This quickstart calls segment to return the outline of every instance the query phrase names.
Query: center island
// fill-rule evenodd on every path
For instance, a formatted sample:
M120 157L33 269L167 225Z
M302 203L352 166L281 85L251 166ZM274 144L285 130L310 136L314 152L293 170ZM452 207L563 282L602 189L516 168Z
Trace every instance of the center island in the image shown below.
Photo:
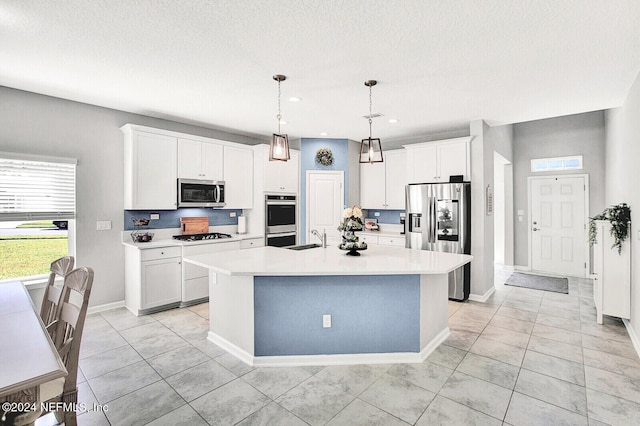
M209 269L210 330L207 338L248 364L254 366L275 366L421 362L449 336L448 321L448 273L470 262L473 256L378 245L371 245L360 257L348 256L335 246L321 247L298 251L274 247L264 247L211 254L187 256L183 261Z

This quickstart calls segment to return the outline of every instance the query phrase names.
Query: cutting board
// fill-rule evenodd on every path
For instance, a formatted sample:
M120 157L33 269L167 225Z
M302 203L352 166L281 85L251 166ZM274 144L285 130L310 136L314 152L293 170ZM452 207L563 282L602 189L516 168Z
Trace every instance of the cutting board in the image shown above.
M180 217L181 229L181 234L184 235L200 234L209 232L209 217Z

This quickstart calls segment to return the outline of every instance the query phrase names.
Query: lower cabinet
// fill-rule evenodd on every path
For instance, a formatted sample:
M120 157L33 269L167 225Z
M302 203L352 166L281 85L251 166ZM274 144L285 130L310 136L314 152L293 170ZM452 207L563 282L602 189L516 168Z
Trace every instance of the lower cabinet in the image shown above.
M137 316L161 310L167 307L175 307L180 303L181 297L182 260L180 247L168 247L148 249L138 249L137 247L125 246L125 307Z
M209 297L209 270L189 263L184 263L183 267L182 276L183 283L181 296L181 305L186 306L202 302ZM186 245L182 247L182 256L190 256L204 254L208 254L239 249L241 242L237 241L214 243L208 243L192 245Z
M405 247L405 239L403 235L396 236L380 235L374 235L366 234L368 235L359 234L359 240L365 242L369 245L372 244L392 246Z
M611 226L608 221L596 221L597 241L593 246L594 274L594 302L596 307L597 323L602 324L604 315L630 319L631 282L630 243L629 238L623 243L621 253L612 247L614 240L610 233Z

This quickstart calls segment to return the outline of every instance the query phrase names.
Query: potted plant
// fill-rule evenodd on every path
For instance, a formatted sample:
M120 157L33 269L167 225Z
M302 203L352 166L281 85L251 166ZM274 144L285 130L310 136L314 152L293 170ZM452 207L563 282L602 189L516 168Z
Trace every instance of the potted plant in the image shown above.
M618 253L621 253L623 242L628 238L631 219L631 211L629 207L626 203L621 203L607 208L600 214L590 218L589 223L589 242L591 246L597 241L597 230L595 224L595 220L607 220L610 222L611 226L610 232L614 240L613 248L617 248Z
M363 217L361 209L358 207L354 206L351 208L344 209L342 220L338 228L343 234L342 237L342 242L339 246L339 249L348 251L347 255L355 256L359 256L358 250L366 250L367 246L366 242L360 242L358 237L354 231L359 231L363 229Z

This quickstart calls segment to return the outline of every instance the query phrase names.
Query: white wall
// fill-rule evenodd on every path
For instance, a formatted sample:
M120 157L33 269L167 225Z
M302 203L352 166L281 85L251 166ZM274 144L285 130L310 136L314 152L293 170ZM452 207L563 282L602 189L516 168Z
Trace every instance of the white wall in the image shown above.
M626 202L631 208L632 231L630 236L632 245L631 256L631 317L630 321L632 332L636 338L640 335L640 250L632 248L640 239L640 191L640 168L638 163L640 159L640 73L634 83L622 107L607 111L605 116L606 132L606 205L611 205Z
M265 143L254 138L113 110L12 89L0 86L0 151L75 158L78 159L77 178L76 263L94 268L95 276L90 305L94 306L122 301L124 297L124 250L121 244L121 232L123 228L123 135L119 128L127 122L248 144ZM112 231L96 231L96 220L112 220Z

